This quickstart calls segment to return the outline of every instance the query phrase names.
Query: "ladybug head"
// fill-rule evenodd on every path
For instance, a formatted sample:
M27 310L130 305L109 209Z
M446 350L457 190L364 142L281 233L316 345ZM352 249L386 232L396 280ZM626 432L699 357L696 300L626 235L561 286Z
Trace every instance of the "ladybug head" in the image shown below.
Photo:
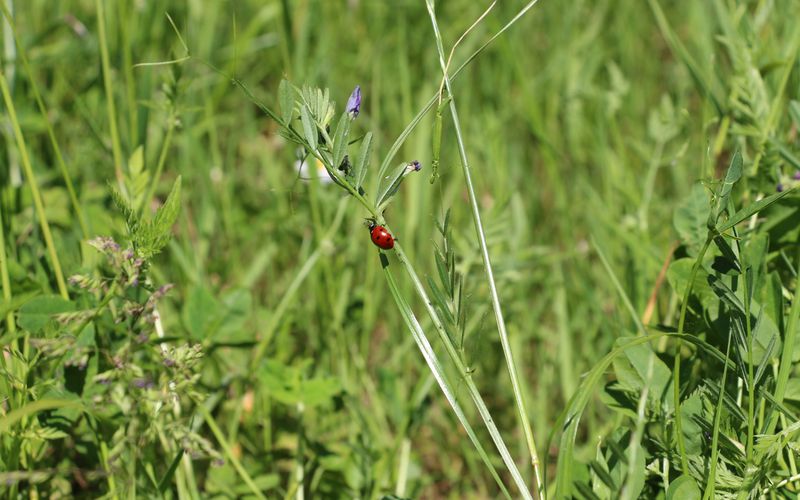
M377 225L377 223L375 219L373 218L367 218L365 219L368 229L370 231L376 227Z

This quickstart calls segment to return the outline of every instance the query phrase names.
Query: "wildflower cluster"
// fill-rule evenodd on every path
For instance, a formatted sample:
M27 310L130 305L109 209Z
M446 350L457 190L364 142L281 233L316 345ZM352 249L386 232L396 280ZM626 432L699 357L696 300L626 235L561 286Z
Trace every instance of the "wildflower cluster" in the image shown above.
M379 180L374 201L370 202L365 183L372 141L371 131L351 142L350 137L352 123L362 111L362 95L360 86L356 86L349 98L336 126L332 128L336 107L330 99L328 90L305 87L298 89L284 80L279 87L281 114L268 113L281 124L281 134L301 147L301 154L296 166L302 179L318 178L323 182L332 182L339 186L357 199L372 215L379 217L382 224L382 214L408 174L419 171L423 168L418 160L403 163L394 169L385 166L378 172ZM356 155L349 151L349 146L356 142L362 143L359 151Z

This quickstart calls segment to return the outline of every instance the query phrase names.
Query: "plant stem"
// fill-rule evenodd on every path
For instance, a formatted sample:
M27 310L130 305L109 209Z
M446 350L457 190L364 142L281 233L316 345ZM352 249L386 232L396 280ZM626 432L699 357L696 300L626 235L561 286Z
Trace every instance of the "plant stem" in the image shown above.
M104 0L95 0L97 14L98 32L104 85L106 96L108 118L112 145L112 150L115 173L120 188L125 194L124 181L124 177L122 169L122 155L118 129L116 119L116 112L111 78L109 56L106 37L105 24Z
M484 268L492 300L492 304L495 316L503 352L512 385L514 397L519 419L523 429L534 474L536 492L543 498L541 475L539 468L539 459L520 384L518 374L510 344L494 277L477 199L471 178L470 169L455 101L445 59L445 54L432 0L425 0L434 31L439 58L445 84L450 100L449 105L457 140L459 154L466 187L468 194L477 236L479 241Z
M217 425L213 417L206 406L202 402L195 399L196 406L201 415L227 457L241 478L244 482L258 499L265 500L265 498L256 484L233 453L233 452L223 433Z
M26 144L18 121L15 108L4 72L0 71L0 87L14 133L25 173L31 192L35 208L52 265L60 295L68 301L69 297L57 252L55 247L46 213L27 150Z
M794 352L800 315L800 284L796 284L788 319L786 324L784 338L784 345L775 386L774 398L779 404L783 403L786 388L793 366L792 359ZM770 435L773 433L777 420L777 409L773 407L770 419L765 434ZM796 258L796 268L800 270L800 247L799 245Z
M7 256L5 249L5 226L3 222L2 211L2 204L0 201L0 279L2 283L2 289L3 299L9 304L12 299L12 295L8 271ZM6 317L8 332L12 337L16 331L16 327L13 312L9 311ZM16 338L10 343L15 350L17 346ZM5 361L4 351L0 351L0 360Z
M176 117L172 108L169 113L167 131L160 151L157 165L148 191L142 202L142 213L145 214L155 194L171 143L175 126Z
M713 240L713 233L709 232L706 240L700 251L691 271L689 279L683 296L677 332L678 336L673 372L673 390L675 413L676 433L676 437L680 454L681 466L683 474L689 475L688 461L686 457L686 453L685 444L682 432L682 419L680 411L680 375L682 339L681 335L684 333L684 327L689 298L693 285L696 276L702 263L704 256Z
M443 345L458 372L465 380L467 388L490 435L513 479L524 498L531 498L530 494L525 483L502 438L469 371L461 359L457 350L450 339L423 285L402 249L400 244L396 243L394 249L397 256L412 281L413 285L426 308Z
M84 239L89 239L89 233L82 209L79 202L62 153L54 132L53 127L48 117L49 113L39 90L32 70L29 64L24 46L20 41L10 11L5 3L0 2L0 7L11 29L15 43L18 49L17 53L22 63L29 80L34 97L45 124L50 142L60 171L64 180L66 187L83 235Z

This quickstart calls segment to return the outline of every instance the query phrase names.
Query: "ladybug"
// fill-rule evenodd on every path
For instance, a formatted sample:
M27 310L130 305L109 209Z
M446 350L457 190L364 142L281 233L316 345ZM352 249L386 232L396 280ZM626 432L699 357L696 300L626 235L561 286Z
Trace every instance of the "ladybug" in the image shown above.
M381 249L388 250L393 248L395 240L389 231L383 226L378 224L373 220L368 220L368 228L370 232L372 242Z

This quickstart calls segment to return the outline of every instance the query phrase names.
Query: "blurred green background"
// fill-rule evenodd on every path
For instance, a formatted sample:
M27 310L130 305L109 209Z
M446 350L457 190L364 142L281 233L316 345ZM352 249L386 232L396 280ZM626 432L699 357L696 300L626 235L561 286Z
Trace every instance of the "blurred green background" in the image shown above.
M171 241L150 269L154 284L176 284L160 307L166 336L178 344L189 341L203 344L200 391L208 397L206 405L247 470L277 497L296 493L296 457L303 457L306 487L312 496L370 497L395 491L402 464L408 465L404 495L416 498L488 498L498 492L432 380L391 299L362 219L368 215L331 184L298 179L296 150L230 79L237 76L263 101L276 109L280 78L328 89L341 107L356 84L365 98L353 134L375 133L371 179L391 143L439 87L441 74L429 18L422 0L105 1L111 85L123 160L143 145L145 170L155 170L171 116L177 120L153 206L162 201L179 174L183 180L181 211ZM546 439L554 421L586 371L624 334L632 333L632 323L595 251L595 245L608 257L639 315L643 313L676 237L671 224L673 206L696 180L716 174L717 113L664 40L648 2L633 0L541 1L508 32L491 45L453 82L501 298L542 459L553 459ZM89 236L108 235L124 241L124 225L107 192L115 173L94 1L13 1L15 22L86 216ZM441 180L429 185L432 114L408 138L395 161L420 160L426 169L409 178L385 215L419 272L434 276L435 222L450 208L458 270L464 275L468 316L464 356L515 456L525 456L456 151L451 121L445 117ZM66 276L87 268L85 247L27 78L6 37L3 62ZM8 126L2 153L3 216L16 289L56 292ZM718 14L711 2L663 1L667 18L703 68L722 75L731 65L720 52ZM764 61L776 58L794 3L743 2L754 14L753 31L777 40L760 54ZM486 8L486 2L451 0L436 3L447 50ZM522 2L500 2L456 50L456 65L519 12ZM196 469L200 492L236 497L237 477L230 463L215 465L199 460ZM591 457L594 439L618 425L599 404L584 416L586 451ZM254 378L248 368L254 340L269 336L267 368ZM655 304L652 323L674 310L675 299L665 290ZM303 266L319 247L324 253L305 276ZM170 16L190 51L186 53L166 15ZM214 442L197 417L197 431ZM140 65L179 59L174 65Z

